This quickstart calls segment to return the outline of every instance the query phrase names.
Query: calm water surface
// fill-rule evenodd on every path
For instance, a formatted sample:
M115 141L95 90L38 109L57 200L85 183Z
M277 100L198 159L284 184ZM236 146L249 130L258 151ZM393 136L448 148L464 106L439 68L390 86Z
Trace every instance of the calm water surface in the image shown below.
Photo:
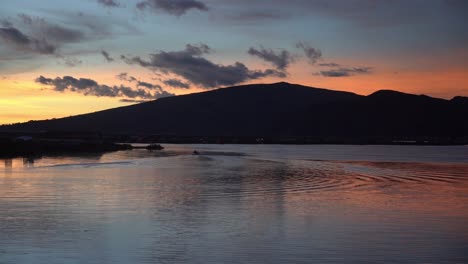
M53 264L84 263L468 263L468 147L372 146L189 145L165 145L166 150L153 152L139 150L70 157L46 157L31 159L0 160L0 264L35 263ZM199 156L190 155L195 148L200 152Z

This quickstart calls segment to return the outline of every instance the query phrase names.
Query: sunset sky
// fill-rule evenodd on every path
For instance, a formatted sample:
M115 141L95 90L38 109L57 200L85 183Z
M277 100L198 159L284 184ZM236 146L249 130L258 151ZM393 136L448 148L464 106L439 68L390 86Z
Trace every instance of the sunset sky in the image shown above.
M267 83L285 81L309 86L349 91L365 95L381 89L389 89L450 99L457 95L468 96L468 1L462 0L263 0L66 0L0 0L0 124L66 116L106 109L164 97L247 83Z

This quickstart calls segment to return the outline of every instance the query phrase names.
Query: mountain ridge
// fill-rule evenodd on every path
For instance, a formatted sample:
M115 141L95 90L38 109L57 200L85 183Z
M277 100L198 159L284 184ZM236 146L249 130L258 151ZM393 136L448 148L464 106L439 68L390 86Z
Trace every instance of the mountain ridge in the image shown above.
M468 115L468 104L464 97L456 97L450 100L435 98L423 95L415 95L389 90L381 90L365 96L349 92L310 87L281 82L270 84L251 84L224 88L203 92L164 98L139 104L110 109L69 117L50 120L32 121L24 123L0 127L0 131L46 131L50 130L73 131L98 131L104 133L172 135L179 136L220 136L229 137L252 136L277 137L342 137L346 138L405 137L468 137L468 122L462 120Z

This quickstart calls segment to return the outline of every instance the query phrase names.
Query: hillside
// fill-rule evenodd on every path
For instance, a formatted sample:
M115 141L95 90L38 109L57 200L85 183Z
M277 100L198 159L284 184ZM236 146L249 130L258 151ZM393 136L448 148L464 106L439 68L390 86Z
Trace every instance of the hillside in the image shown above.
M363 96L351 93L302 86L284 83L245 85L220 89L199 93L165 98L145 103L76 116L58 119L32 122L0 127L0 131L98 131L103 133L124 134L152 134L182 136L213 136L236 137L250 136L275 137L337 137L341 138L410 137L468 137L468 104L465 97L457 97L451 100L438 99L422 95L415 95L387 90L378 91L368 96Z

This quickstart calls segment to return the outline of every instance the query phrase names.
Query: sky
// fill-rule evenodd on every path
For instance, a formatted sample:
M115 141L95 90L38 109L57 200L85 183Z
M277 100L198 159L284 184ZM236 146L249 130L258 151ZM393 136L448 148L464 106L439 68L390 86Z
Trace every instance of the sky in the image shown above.
M0 124L55 118L102 110L170 96L199 92L241 84L287 82L366 95L382 89L388 89L449 99L455 96L468 96L468 0L308 0L105 0L0 0Z

